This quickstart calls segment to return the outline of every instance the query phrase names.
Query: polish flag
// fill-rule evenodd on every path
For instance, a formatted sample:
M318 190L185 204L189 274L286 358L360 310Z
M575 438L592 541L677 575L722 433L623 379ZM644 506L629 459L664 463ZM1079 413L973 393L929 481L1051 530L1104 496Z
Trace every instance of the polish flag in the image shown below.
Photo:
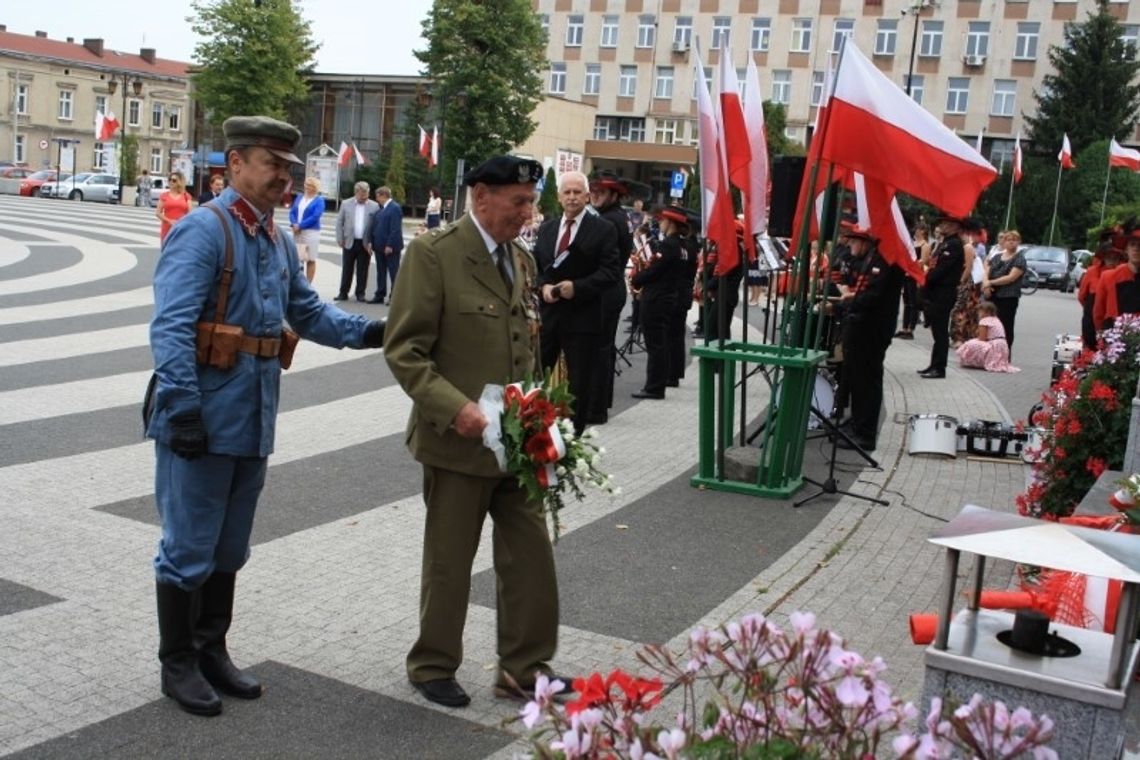
M109 111L105 113L101 112L96 112L95 121L95 140L99 142L105 142L110 141L113 137L115 132L120 126L113 113Z
M362 154L353 142L352 149L353 153L358 165L364 166L370 164L366 157Z
M824 135L821 157L929 203L952 215L965 217L972 210L979 195L998 176L994 167L882 73L860 51L849 38L844 46L833 95L828 105L829 123Z
M724 151L726 168L729 180L742 194L747 209L747 197L751 190L751 164L753 159L751 141L743 110L738 82L735 71L731 64L732 58L730 49L726 47L720 58L719 102L721 113L719 139ZM719 254L714 274L720 275L732 270L739 264L739 247L734 245L731 253ZM749 261L756 260L755 242L749 216L746 212L743 222L744 240Z
M1020 133L1016 137L1013 158L1013 163L1012 168L1013 180L1015 184L1019 184L1023 178L1022 161L1022 150L1020 144Z
M1140 172L1140 151L1133 149L1125 148L1119 145L1116 140L1112 138L1109 150L1109 167L1124 167L1136 172Z
M694 63L697 86L699 160L702 204L702 219L705 238L716 244L719 257L737 258L738 254L731 196L728 187L726 167L721 151L716 113L705 81L703 64L698 47L694 45Z
M438 125L433 127L433 131L431 139L431 146L429 162L429 168L433 168L438 165L439 151L439 130Z
M432 146L431 139L428 133L420 125L419 130L420 134L419 153L423 158L430 160Z
M910 234L897 202L894 189L881 182L856 173L854 180L861 227L868 226L879 239L878 249L886 261L899 267L920 285L924 284L925 276Z
M339 167L343 168L347 166L352 155L352 151L346 142L342 141L338 153L338 163Z
M798 251L803 223L803 216L811 208L809 239L818 239L820 235L819 227L822 219L822 208L824 195L828 181L828 169L820 163L820 153L823 142L824 131L828 118L828 108L834 81L833 59L829 56L822 97L817 109L810 147L806 161L793 222L791 251ZM817 176L813 187L811 176L813 168L818 165Z
M749 186L744 199L745 226L748 233L747 248L751 261L756 257L754 233L764 233L767 228L767 206L769 175L769 164L762 96L758 72L753 56L749 55L742 105L752 156L749 174Z
M1073 162L1070 142L1067 133L1063 135L1063 141L1060 153L1057 155L1062 168L1067 169L1071 169L1075 168L1075 163Z

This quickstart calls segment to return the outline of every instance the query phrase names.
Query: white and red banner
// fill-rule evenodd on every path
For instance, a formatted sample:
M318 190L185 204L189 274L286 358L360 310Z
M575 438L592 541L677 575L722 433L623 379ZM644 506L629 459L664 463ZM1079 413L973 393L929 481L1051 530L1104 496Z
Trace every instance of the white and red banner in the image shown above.
M1015 143L1012 168L1013 182L1018 185L1021 181L1023 176L1022 162L1023 156L1020 144L1020 136L1019 132L1015 139Z
M358 164L362 166L367 165L369 162L366 157L362 154L354 143L352 145L352 150L355 158Z
M1072 169L1076 167L1072 157L1072 151L1069 139L1066 132L1063 136L1062 146L1058 155L1058 159L1062 169Z
M751 189L752 144L745 119L736 72L732 64L731 50L727 46L720 54L718 100L720 108L719 141L725 157L724 163L730 183L740 191L745 204ZM719 275L727 273L740 264L739 248L734 245L731 252L719 252L714 274ZM743 222L744 241L749 261L756 258L755 243L749 218L746 213Z
M95 141L100 142L106 142L112 140L115 133L118 129L120 125L111 111L105 112L96 112L94 132L95 132Z
M885 260L900 267L910 277L920 284L924 284L925 276L910 234L895 197L895 190L881 182L856 173L854 177L860 226L869 227L879 239L878 249Z
M947 127L908 96L868 60L850 39L845 43L832 97L828 103L820 157L932 204L951 215L967 216L973 208L979 195L998 176L994 167Z
M338 151L338 165L342 168L347 166L352 155L352 150L346 142L342 141Z
M429 168L434 168L439 163L439 149L440 143L439 130L438 126L434 126L431 141L431 146L429 162Z
M698 137L703 229L705 238L717 245L718 257L738 257L732 201L728 186L726 166L723 156L717 117L704 75L704 69L698 46L694 46L694 75L697 81Z
M1109 150L1109 167L1123 167L1135 172L1140 172L1140 151L1123 147L1112 137Z

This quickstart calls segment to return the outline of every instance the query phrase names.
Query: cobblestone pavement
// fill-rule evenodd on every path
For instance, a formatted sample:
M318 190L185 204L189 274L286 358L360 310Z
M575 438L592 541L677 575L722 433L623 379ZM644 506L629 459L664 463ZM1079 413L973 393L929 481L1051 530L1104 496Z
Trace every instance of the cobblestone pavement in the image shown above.
M285 378L277 448L255 528L253 557L239 579L238 610L230 641L235 660L254 667L267 683L265 698L248 704L227 700L223 717L208 721L184 715L159 694L151 560L158 535L153 507L151 446L142 440L137 409L150 368L146 326L151 310L150 279L157 254L157 224L144 210L0 196L0 525L0 754L39 758L152 757L266 757L507 758L526 747L512 718L518 706L492 698L495 612L489 550L478 554L460 678L474 695L471 707L455 712L426 705L406 683L403 660L417 625L422 514L419 471L401 444L409 405L377 352L339 352L304 343ZM681 646L691 625L716 624L757 609L783 621L794 610L810 610L865 656L884 655L890 681L906 699L920 696L923 651L908 642L907 613L934 610L943 563L924 538L968 502L1008 511L1026 479L1018 460L930 459L906 454L906 420L912 413L946 413L961 419L1007 417L984 374L952 370L943 382L922 381L915 373L927 358L921 341L895 343L888 353L878 470L843 452L836 468L843 488L890 501L885 507L851 497L824 496L803 507L688 487L696 460L696 371L662 402L631 402L644 372L644 355L637 351L617 382L619 405L602 432L606 467L624 489L618 497L595 493L565 511L565 534L556 548L563 610L557 671L572 674L636 665L636 650L647 641ZM340 257L326 231L316 286L327 298L335 294ZM805 473L822 477L827 465L823 441L809 443ZM988 584L1008 585L1012 568L994 562ZM760 409L768 391L756 382L748 405ZM351 303L361 313L382 314L384 306Z

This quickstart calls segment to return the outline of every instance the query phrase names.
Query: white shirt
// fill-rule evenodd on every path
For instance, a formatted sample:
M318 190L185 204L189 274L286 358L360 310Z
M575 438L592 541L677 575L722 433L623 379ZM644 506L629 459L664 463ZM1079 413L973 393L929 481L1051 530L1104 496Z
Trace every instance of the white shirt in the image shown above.
M366 202L359 202L355 205L354 212L354 225L353 227L355 239L364 239L365 225Z

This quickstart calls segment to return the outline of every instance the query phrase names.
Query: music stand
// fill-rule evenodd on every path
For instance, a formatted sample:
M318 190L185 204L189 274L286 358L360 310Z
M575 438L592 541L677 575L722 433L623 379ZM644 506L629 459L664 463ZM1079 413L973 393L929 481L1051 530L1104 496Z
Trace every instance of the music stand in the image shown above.
M884 506L889 506L889 502L878 498L855 493L839 488L835 476L835 466L837 457L838 441L841 436L846 441L851 450L857 453L873 467L878 468L880 464L863 449L832 419L828 418L813 405L810 410L830 433L831 443L830 459L827 479L821 482L805 476L802 480L818 487L819 491L793 503L793 507L797 508L808 502L825 495L839 494L867 501Z
M636 324L631 327L623 344L616 349L614 363L614 371L616 375L620 376L622 372L620 364L623 361L628 367L632 367L632 363L628 357L636 352L639 347L642 352L646 351L642 336L642 332L640 324Z

